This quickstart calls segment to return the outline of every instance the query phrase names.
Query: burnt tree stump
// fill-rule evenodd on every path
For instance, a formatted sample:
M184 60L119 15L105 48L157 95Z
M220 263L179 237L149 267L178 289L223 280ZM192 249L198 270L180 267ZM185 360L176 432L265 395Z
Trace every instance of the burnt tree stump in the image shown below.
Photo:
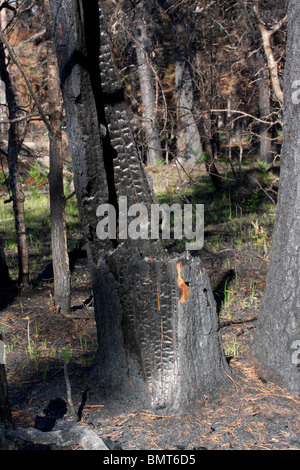
M109 383L114 387L128 386L134 388L136 395L143 396L144 404L156 409L170 408L183 411L197 396L214 393L224 382L224 374L226 361L222 351L216 307L207 274L202 266L199 258L193 258L187 253L183 255L170 257L164 253L164 258L145 255L139 250L134 252L122 245L111 255L107 256L99 262L97 286L102 294L106 291L104 302L100 301L97 309L99 334L100 339L97 366L98 375L104 384Z
M216 307L207 274L198 258L194 258L188 254L170 256L163 247L160 240L123 240L117 236L115 240L99 240L96 233L97 219L96 215L98 204L109 203L114 207L119 221L119 199L126 196L128 204L142 203L149 209L156 198L132 135L123 92L114 65L110 40L107 30L101 1L62 0L59 4L54 0L50 0L62 89L66 112L67 129L73 164L75 186L83 230L86 240L93 287L95 313L99 345L94 366L99 382L108 394L118 390L126 396L131 395L144 406L168 410L185 410L196 397L215 392L228 382L228 366L222 349Z

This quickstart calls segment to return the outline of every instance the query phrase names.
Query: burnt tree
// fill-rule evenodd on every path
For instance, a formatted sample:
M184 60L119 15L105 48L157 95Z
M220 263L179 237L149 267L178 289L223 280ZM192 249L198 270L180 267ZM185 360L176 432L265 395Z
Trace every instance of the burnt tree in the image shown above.
M82 225L88 248L88 254L92 278L99 347L94 366L100 382L106 392L117 391L130 394L148 407L181 410L197 397L217 390L228 382L226 361L221 344L216 308L208 277L199 258L192 258L189 254L169 256L159 241L121 239L100 241L97 237L97 207L105 202L113 205L118 217L120 197L127 197L128 207L136 203L143 203L148 210L155 200L150 181L140 157L131 132L124 95L114 66L111 47L101 1L64 0L60 2L50 0L63 95L66 111L68 137L72 156L75 186Z
M9 272L7 264L4 250L3 245L3 241L0 237L0 289L4 287L10 286L12 282L9 275Z
M291 0L288 9L288 34L284 83L284 127L280 179L279 198L277 208L270 264L264 296L259 316L254 344L254 351L261 364L276 373L290 389L299 395L300 389L300 308L299 300L300 290L300 201L298 196L300 185L300 163L299 146L300 138L299 115L300 111L299 96L299 85L300 68L299 59L300 37L299 17L300 13L300 3L296 0Z

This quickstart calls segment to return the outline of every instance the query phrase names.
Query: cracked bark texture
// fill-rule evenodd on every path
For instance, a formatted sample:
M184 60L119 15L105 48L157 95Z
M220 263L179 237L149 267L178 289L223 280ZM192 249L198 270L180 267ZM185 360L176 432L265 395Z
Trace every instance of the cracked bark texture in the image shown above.
M299 124L300 104L293 104L293 82L299 78L300 74L299 52L300 48L300 30L299 25L300 5L298 1L291 0L288 9L288 31L287 54L284 83L284 131L281 164L280 185L270 265L262 306L259 316L256 335L253 347L256 355L262 364L277 374L287 387L299 395L300 391L300 373L299 354L296 347L300 342L300 255L299 251L300 245L300 156L299 152L300 140L300 129Z
M227 365L221 345L216 308L207 275L198 258L192 258L187 254L169 257L159 241L134 240L102 242L96 238L96 209L99 204L109 202L114 205L118 214L118 197L127 196L129 205L142 202L149 208L155 199L150 182L133 139L122 89L114 66L112 52L101 1L64 0L59 3L52 0L51 4L61 81L67 116L67 128L75 175L75 184L81 219L88 246L88 253L92 277L99 346L94 369L103 390L110 394L115 391L132 396L144 406L159 409L184 410L196 397L214 392L227 382Z

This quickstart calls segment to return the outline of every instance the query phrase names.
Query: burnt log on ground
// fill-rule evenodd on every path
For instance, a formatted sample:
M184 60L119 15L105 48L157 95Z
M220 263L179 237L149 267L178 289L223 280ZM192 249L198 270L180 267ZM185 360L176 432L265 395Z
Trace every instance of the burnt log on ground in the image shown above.
M101 438L92 430L78 423L70 422L66 420L59 420L56 425L53 431L41 431L35 428L11 430L6 433L7 440L14 442L23 441L46 446L58 446L61 448L71 447L78 444L84 450L102 450L107 451L109 449Z
M215 392L228 383L228 366L222 349L216 308L207 273L203 268L200 260L187 254L170 256L163 247L160 240L125 240L117 236L115 240L100 240L97 236L97 209L100 204L110 203L116 210L118 230L120 197L126 197L128 206L140 202L150 209L155 199L150 182L132 135L123 92L114 65L111 46L101 1L64 0L60 2L50 0L62 89L66 112L67 129L73 164L75 187L83 230L87 243L87 249L93 285L94 303L99 345L94 365L94 372L106 393L120 392L126 397L131 396L144 406L163 410L185 410L197 397Z

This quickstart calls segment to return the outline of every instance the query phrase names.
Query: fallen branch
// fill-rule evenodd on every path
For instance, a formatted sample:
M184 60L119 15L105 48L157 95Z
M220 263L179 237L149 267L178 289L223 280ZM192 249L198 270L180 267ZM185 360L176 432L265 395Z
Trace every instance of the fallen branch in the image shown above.
M228 320L221 322L220 323L220 328L222 328L226 326L234 325L239 324L250 323L257 320L259 316L255 315L254 316L246 319L236 320Z
M35 428L27 429L20 429L6 432L6 436L10 439L18 439L29 442L42 445L56 445L60 447L68 447L78 445L84 449L82 450L109 450L101 438L92 430L77 423L76 424L63 420L59 420L56 425L54 431L44 432Z

